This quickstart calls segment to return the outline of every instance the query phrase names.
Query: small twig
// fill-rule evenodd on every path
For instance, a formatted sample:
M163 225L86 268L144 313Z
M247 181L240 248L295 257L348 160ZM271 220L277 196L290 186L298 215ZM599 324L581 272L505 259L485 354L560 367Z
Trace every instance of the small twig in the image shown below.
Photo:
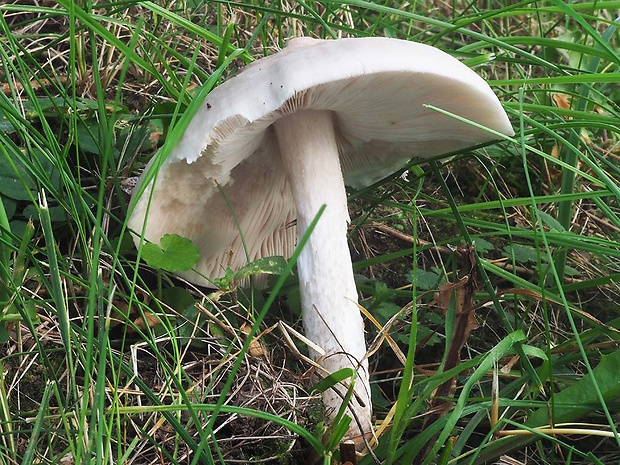
M364 228L373 229L398 239L412 244L414 243L420 246L428 247L432 250L434 250L443 254L450 254L454 253L454 250L448 247L434 244L430 242L408 235L389 226L373 222L362 225Z
M517 430L502 430L495 433L496 436L513 436L534 435L539 433L549 435L582 435L606 437L616 437L614 432L599 429L583 428L583 426L587 426L591 427L596 425L577 423L566 423L564 424L559 424L553 427L546 426ZM495 424L491 423L491 427L495 427ZM575 427L571 427L572 424Z

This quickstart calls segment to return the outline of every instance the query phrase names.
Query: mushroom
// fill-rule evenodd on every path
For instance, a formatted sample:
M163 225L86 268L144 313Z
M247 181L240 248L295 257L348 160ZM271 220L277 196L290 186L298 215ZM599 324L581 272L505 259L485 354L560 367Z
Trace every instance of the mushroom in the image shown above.
M311 355L329 374L346 367L355 369L354 393L346 410L354 419L346 436L358 438L372 432L369 377L363 326L347 241L348 212L345 185L363 189L406 165L412 157L434 157L498 138L482 126L507 135L514 134L503 108L486 82L462 63L437 48L401 40L382 38L323 40L296 38L283 51L257 61L210 93L161 167L155 182L147 185L141 197L136 198L128 226L135 231L143 231L145 240L156 242L167 232L190 238L201 249L201 259L193 271L177 273L190 281L207 287L229 267L234 270L260 257L279 255L290 257L298 235L302 237L322 206L327 206L299 256L297 264L306 337L322 350L310 349ZM322 396L329 415L335 415L341 406L345 385L330 389ZM428 106L440 108L461 118L452 118Z

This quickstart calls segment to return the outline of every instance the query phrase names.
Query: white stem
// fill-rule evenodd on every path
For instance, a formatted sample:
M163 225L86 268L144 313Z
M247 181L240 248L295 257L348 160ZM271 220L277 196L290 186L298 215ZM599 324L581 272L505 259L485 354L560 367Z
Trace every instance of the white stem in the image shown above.
M368 368L362 318L357 303L357 294L347 240L347 225L349 220L346 195L333 123L332 114L328 111L305 110L282 118L274 124L283 161L291 187L297 211L298 236L302 237L322 206L326 208L301 253L297 262L301 295L303 320L307 338L324 349L326 355L322 357L312 350L310 355L331 373L346 367L354 368L358 374L354 390L364 406L353 396L350 406L355 414L348 437L371 432L371 410ZM335 415L342 404L343 387L339 394L330 389L324 394L323 399L330 415Z

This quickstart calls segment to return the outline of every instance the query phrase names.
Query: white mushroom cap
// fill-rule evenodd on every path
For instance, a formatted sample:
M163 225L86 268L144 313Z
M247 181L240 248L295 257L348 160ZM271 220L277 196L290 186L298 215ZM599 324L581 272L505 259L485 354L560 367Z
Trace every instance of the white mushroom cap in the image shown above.
M157 243L163 234L174 233L190 238L201 248L202 257L196 268L208 278L220 277L227 267L238 268L261 256L280 255L289 256L295 244L296 233L292 225L296 215L285 174L281 165L277 139L271 125L282 116L304 109L332 111L345 183L356 188L366 187L401 168L412 158L436 156L495 139L489 133L425 107L429 104L505 134L513 133L507 117L495 95L483 79L457 60L436 48L412 42L383 38L357 38L323 41L304 38L292 40L286 49L256 62L212 91L189 125L183 136L161 168L153 194L145 234L147 240ZM149 188L136 203L128 224L134 231L141 231L150 194ZM209 286L209 281L190 271L178 273L190 281ZM247 258L227 201L234 211L248 247ZM219 192L221 187L227 202Z

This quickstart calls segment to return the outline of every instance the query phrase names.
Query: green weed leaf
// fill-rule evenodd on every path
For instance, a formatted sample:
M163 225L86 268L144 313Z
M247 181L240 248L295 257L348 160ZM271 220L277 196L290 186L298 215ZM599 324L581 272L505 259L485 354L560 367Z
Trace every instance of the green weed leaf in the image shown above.
M560 222L550 215L544 212L539 210L538 212L544 224L550 228L552 230L553 230L561 232L565 232L566 230L560 223Z
M517 262L524 263L524 264L529 262L533 263L537 263L538 259L538 253L534 247L518 244L512 244L504 248L504 255L509 258L514 258Z
M546 353L541 349L537 347L529 345L523 345L521 346L523 350L523 351L527 356L532 357L538 358L547 361L548 357Z
M35 177L44 178L44 176L53 188L59 188L61 183L59 171L45 155L42 151L35 149L31 149L28 154L17 151L6 152L5 156L0 156L0 194L9 198L16 200L30 200L36 198L36 193L39 189L39 183L34 179Z
M491 251L495 249L495 248L494 244L482 238L476 238L474 241L474 245L476 249L476 250L479 254L483 254Z
M142 256L148 265L154 268L166 270L172 272L189 270L196 265L200 258L200 253L198 248L190 239L174 234L165 234L160 240L160 245L149 243L144 244L142 250Z
M564 423L574 421L592 412L598 407L599 401L594 384L596 383L605 401L610 402L620 398L620 350L611 354L602 356L599 364L593 369L592 374L588 374L575 383L569 386L554 396L555 407L553 411L553 423ZM549 421L549 407L545 406L530 415L526 425L535 427L547 425Z
M236 281L240 281L250 276L262 274L280 275L285 268L288 262L283 257L279 256L271 256L258 259L244 266L237 271L234 276Z
M435 272L429 271L422 269L418 269L416 276L416 281L417 282L413 283L413 272L409 272L407 275L408 280L414 284L415 284L416 288L425 291L437 289L439 285L443 283L445 280Z

